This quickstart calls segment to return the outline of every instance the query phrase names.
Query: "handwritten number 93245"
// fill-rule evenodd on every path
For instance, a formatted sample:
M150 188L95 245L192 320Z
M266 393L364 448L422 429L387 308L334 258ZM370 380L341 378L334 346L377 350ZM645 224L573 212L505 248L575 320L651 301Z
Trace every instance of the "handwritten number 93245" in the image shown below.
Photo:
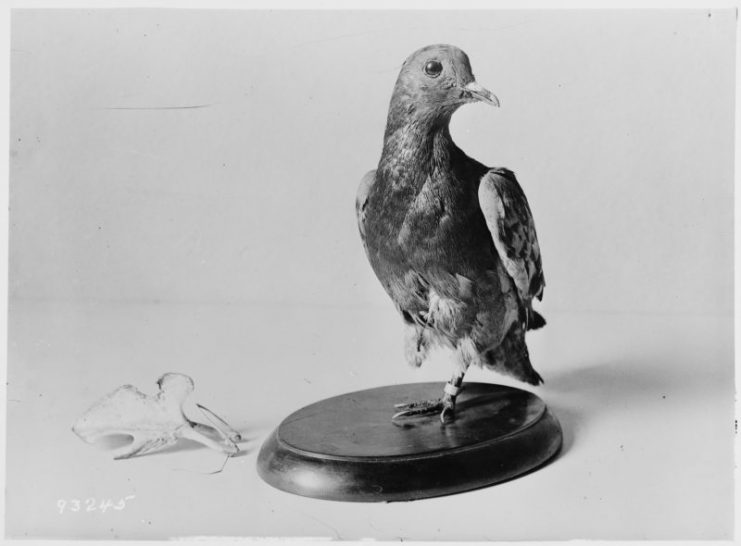
M135 495L129 495L116 500L110 499L97 499L92 497L84 499L78 499L74 498L57 500L57 508L60 515L71 512L85 512L90 513L95 512L104 513L110 510L123 511L126 507L128 502L135 498Z

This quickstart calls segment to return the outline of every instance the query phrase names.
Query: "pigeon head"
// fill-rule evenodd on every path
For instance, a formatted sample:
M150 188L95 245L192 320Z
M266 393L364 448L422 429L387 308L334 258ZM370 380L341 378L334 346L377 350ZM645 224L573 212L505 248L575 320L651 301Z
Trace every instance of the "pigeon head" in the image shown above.
M457 108L466 103L480 101L499 107L499 101L495 95L475 81L467 54L457 47L449 45L430 45L414 52L404 62L397 80L391 102L392 106L390 114L410 118L420 117L448 119Z

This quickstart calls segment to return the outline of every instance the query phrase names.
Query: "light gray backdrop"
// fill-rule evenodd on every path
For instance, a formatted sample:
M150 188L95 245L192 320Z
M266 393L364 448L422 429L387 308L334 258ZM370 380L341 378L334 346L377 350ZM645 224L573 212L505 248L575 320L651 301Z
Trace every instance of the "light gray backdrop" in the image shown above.
M411 12L178 12L159 18L149 11L113 12L15 12L13 17L10 298L197 302L296 301L339 304L385 303L385 296L366 263L356 232L353 203L358 181L378 162L390 91L406 54L431 41L455 43L469 53L476 78L500 97L503 107L466 106L453 118L452 135L469 156L515 170L529 198L541 241L547 284L546 309L711 313L732 311L734 20L732 12L681 11L629 12L505 12L498 14Z
M15 11L12 16L7 501L7 532L12 537L149 539L188 535L370 537L389 540L684 539L731 538L733 530L733 261L734 11L273 12L132 10L44 11ZM401 63L412 50L434 42L452 42L468 52L477 79L497 94L503 106L467 105L453 117L452 137L473 158L516 171L535 215L548 284L541 310L550 324L527 337L531 357L547 383L536 390L564 425L564 449L545 469L496 487L428 501L371 506L322 502L281 493L262 482L255 471L258 445L285 416L306 404L345 392L388 384L447 380L451 355L439 354L419 370L403 365L401 321L370 270L357 233L353 201L359 179L378 162L389 98ZM186 444L162 453L122 462L81 442L69 428L91 403L125 382L153 393L157 376L169 370L190 374L198 387L185 412L200 417L192 402L203 402L245 433L243 456L230 460L223 473L203 476L225 464L220 454ZM74 501L127 499L126 510L71 511ZM489 371L469 370L466 381L504 381Z

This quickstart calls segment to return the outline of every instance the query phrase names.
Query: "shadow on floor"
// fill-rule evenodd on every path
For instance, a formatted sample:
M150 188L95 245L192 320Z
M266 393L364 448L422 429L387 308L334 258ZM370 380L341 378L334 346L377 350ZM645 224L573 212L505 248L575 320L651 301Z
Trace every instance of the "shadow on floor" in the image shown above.
M544 387L540 393L562 425L564 443L561 454L565 454L577 443L593 418L608 410L619 411L623 408L629 408L633 411L662 403L669 397L680 396L687 402L721 394L724 384L732 386L728 393L732 398L733 372L732 362L727 370L717 366L708 371L700 364L684 363L680 365L672 358L647 355L643 357L619 359L585 365L547 378Z

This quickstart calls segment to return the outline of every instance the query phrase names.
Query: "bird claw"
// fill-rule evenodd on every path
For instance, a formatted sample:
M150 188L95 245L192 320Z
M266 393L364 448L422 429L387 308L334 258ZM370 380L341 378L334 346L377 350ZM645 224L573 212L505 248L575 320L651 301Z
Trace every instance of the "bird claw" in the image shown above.
M406 403L395 404L395 408L401 410L394 414L391 419L394 421L401 419L418 416L429 415L439 412L441 421L444 424L453 420L454 416L454 403L448 401L444 399L438 399L434 400L430 400Z
M427 415L435 413L443 409L443 403L441 399L437 399L435 400L430 400L405 403L395 404L395 408L401 410L392 416L392 421L403 418L421 415Z
M445 424L454 420L454 408L449 406L445 406L440 414L441 423Z

